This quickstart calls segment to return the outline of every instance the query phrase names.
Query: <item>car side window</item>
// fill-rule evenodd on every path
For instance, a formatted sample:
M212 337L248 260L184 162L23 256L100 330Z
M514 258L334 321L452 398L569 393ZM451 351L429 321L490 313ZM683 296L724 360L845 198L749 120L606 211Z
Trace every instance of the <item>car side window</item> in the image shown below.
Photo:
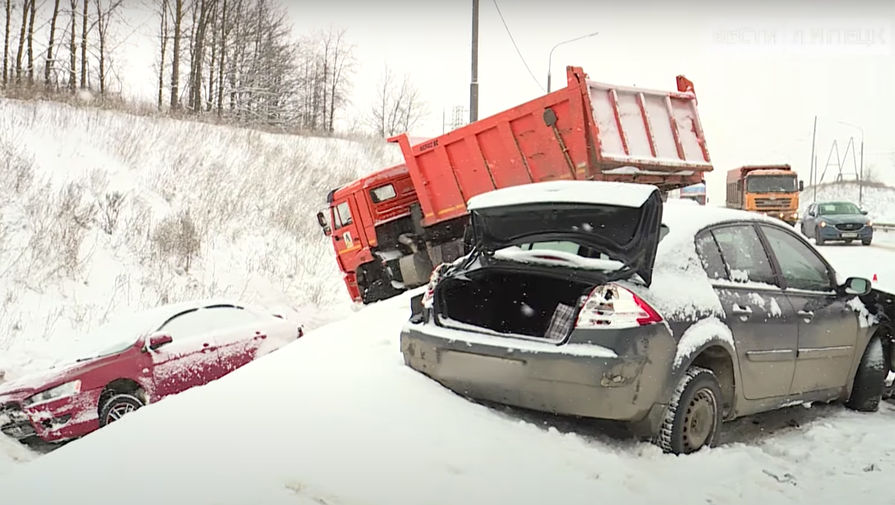
M696 248L704 269L710 279L717 279L730 280L719 249L717 244L711 233L707 231L698 235L696 241Z
M176 340L189 338L206 334L213 331L229 327L241 326L258 319L253 313L231 306L218 306L195 310L181 314L167 321L159 330L168 334Z
M777 260L787 287L797 289L816 291L829 291L833 288L828 268L815 252L802 242L788 232L772 226L761 226L773 253Z
M735 226L727 226L713 230L712 233L720 249L721 255L728 270L731 281L744 283L753 282L776 285L776 279L766 252L756 231L752 225L737 225Z

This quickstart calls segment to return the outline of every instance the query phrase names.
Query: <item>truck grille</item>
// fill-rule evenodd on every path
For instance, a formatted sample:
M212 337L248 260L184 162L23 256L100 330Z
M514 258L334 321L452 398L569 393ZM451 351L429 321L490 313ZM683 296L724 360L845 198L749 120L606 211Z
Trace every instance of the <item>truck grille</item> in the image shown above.
M860 223L842 223L840 224L836 224L835 226L838 230L847 231L853 231L861 229L864 225Z
M4 404L0 405L0 432L16 439L23 439L35 435L35 431L28 416L22 409L21 405L14 402Z
M791 198L755 198L755 204L757 209L789 209L791 204Z

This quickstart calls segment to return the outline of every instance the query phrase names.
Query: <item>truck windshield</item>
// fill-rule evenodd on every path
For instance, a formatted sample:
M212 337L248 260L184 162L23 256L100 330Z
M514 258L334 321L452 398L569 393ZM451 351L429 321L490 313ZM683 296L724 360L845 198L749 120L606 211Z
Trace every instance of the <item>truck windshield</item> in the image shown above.
M797 191L796 177L792 175L752 175L747 178L747 191L751 193L789 193Z

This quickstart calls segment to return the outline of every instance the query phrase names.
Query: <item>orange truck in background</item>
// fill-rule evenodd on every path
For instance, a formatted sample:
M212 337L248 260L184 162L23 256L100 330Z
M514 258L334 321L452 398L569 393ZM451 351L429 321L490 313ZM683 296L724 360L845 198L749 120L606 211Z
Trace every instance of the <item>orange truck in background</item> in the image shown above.
M325 234L330 237L350 296L357 302L370 303L427 283L434 265L459 258L465 251L464 234L468 219L466 203L473 196L504 187L554 180L602 180L656 184L663 192L704 182L704 173L713 170L697 109L693 84L681 75L677 79L677 91L662 91L592 82L580 67L568 67L566 87L442 135L413 144L405 134L390 140L400 145L404 163L374 173L328 192L327 209L316 216Z
M727 178L727 207L761 213L784 221L794 226L799 217L799 192L804 189L804 182L798 180L797 175L787 163L779 165L761 165L745 166L728 171Z

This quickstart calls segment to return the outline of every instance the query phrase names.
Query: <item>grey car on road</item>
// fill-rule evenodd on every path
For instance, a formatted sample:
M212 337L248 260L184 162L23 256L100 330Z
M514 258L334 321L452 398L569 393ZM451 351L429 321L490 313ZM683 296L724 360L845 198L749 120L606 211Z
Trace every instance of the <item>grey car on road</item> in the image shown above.
M808 206L801 220L801 230L804 235L815 239L816 245L822 245L828 241L843 241L848 244L855 240L860 240L863 245L870 245L873 238L873 223L867 216L867 212L851 202L839 202L833 201L814 203Z
M620 421L672 453L690 453L712 443L722 421L805 402L844 400L850 408L867 411L877 410L889 361L880 324L860 300L872 293L868 279L842 278L805 239L777 221L747 212L707 208L687 202L665 203L654 186L605 182L561 181L505 188L470 199L470 254L436 269L424 293L414 300L413 315L401 332L401 348L406 364L465 397L558 414Z

